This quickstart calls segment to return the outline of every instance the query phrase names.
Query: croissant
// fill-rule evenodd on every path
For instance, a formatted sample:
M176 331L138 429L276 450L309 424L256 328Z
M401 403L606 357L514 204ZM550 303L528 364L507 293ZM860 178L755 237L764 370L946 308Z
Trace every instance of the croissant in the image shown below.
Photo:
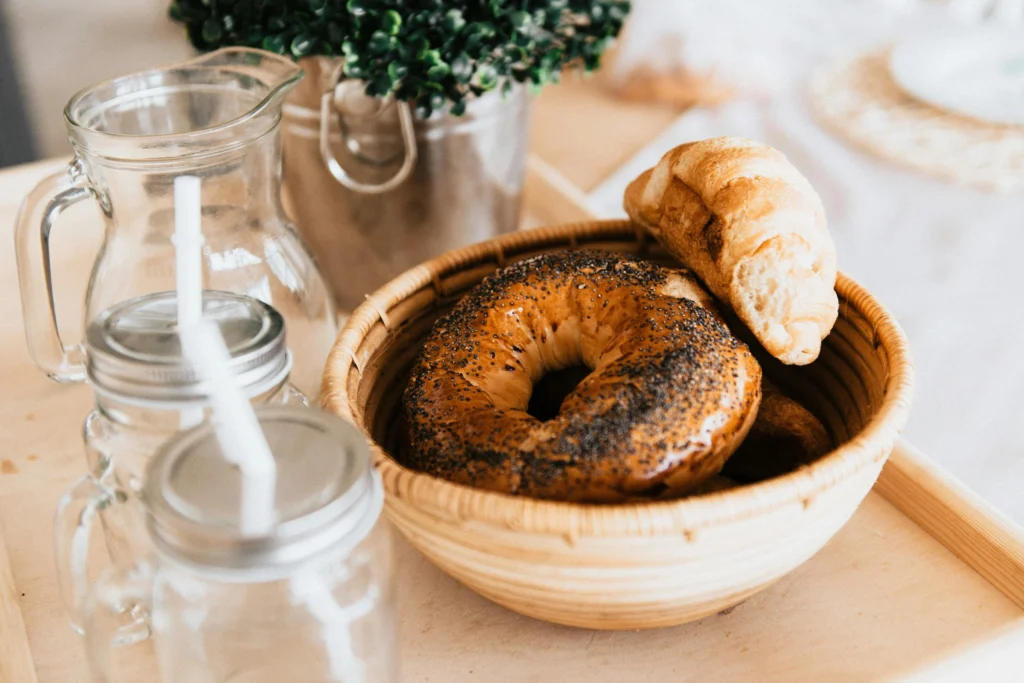
M809 183L781 152L754 141L729 136L683 144L664 155L658 164L635 179L625 191L624 207L634 222L645 227L675 257L694 271L717 297L729 305L771 355L788 364L803 365L815 360L838 315L838 300L834 289L837 271L835 246L827 229L822 202Z

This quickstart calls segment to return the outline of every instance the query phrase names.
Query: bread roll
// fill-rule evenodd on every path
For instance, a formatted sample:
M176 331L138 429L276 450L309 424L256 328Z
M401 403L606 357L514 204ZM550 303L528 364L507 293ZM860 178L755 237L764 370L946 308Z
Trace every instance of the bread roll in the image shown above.
M647 228L670 253L693 270L718 298L729 304L770 354L787 364L803 365L815 360L838 315L838 300L834 289L837 270L835 246L827 229L822 202L809 183L781 153L763 144L741 138L721 137L680 145L666 154L655 168L648 170L630 184L625 193L625 208L633 221Z
M767 379L762 379L762 400L752 428L743 443L725 464L721 474L743 483L751 483L782 475L809 464L830 451L834 444L823 424L809 411L796 401L786 396Z
M523 259L489 276L436 322L412 368L403 399L409 437L404 466L467 486L541 499L591 503L614 503L677 497L692 490L717 473L750 430L760 399L761 368L745 344L734 337L714 307L713 301L691 274L615 253L575 249ZM555 404L553 413L539 414L533 395L546 374L583 365L588 370L577 385Z

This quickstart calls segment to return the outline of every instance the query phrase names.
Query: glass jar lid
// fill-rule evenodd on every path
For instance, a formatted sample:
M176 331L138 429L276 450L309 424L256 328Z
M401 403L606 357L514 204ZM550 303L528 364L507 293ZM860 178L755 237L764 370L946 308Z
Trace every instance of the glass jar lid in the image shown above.
M361 432L341 418L314 409L285 406L264 406L255 410L277 465L275 503L276 523L272 531L257 537L246 536L241 529L242 478L239 470L224 458L210 422L175 437L156 453L147 470L144 494L148 512L147 525L156 549L176 559L210 568L263 570L293 565L348 540L353 545L364 537L380 515L383 497L381 479L372 471L370 450Z
M97 392L126 400L152 403L205 402L210 394L209 386L183 354L177 328L177 308L176 293L172 291L147 295L123 302L105 310L89 324L86 331L87 375ZM248 396L254 396L266 392L287 379L291 361L286 345L283 318L274 308L252 297L212 290L203 290L203 315L218 325L231 357L230 369Z

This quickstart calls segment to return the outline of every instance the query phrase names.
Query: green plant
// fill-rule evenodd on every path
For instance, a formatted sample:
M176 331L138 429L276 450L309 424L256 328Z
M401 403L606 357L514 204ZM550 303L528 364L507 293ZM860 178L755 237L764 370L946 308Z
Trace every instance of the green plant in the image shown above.
M452 114L459 115L465 110L466 98L499 88L506 92L517 82L537 86L557 81L562 68L576 64L588 71L598 68L601 55L619 32L630 7L628 0L346 0L173 0L169 16L185 25L190 42L201 51L231 45L256 47L298 58L311 55L342 56L346 77L365 80L367 95L378 97L392 95L399 100L415 102L417 114L425 118L448 103Z

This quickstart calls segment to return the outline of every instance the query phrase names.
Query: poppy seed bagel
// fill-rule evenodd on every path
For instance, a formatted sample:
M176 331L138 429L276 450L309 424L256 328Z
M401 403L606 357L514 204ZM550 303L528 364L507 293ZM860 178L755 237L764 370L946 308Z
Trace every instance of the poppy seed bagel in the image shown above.
M407 466L454 482L509 494L576 502L616 502L636 498L663 498L686 493L717 473L751 427L760 399L761 369L747 347L730 333L709 296L687 271L666 268L624 255L593 251L565 251L530 258L493 273L436 322L413 367L403 399L409 431ZM545 422L526 412L535 385L546 373L583 365L591 371L564 399L556 416Z

